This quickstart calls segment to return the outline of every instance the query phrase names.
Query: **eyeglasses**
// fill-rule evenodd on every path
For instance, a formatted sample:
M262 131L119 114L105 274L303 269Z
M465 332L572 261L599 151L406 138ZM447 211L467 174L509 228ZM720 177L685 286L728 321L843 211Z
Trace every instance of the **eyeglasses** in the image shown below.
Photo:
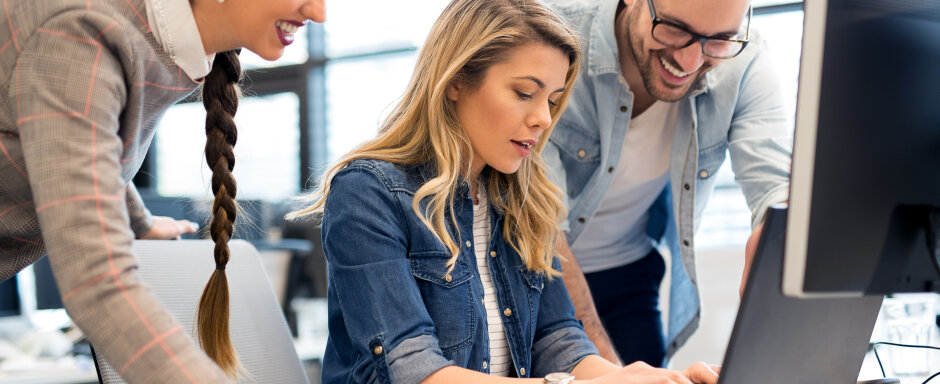
M705 56L720 59L725 59L737 56L749 42L749 28L754 7L749 7L747 24L744 39L727 38L706 36L690 31L683 27L669 21L664 20L656 16L652 0L647 0L652 20L651 34L656 41L668 47L680 49L687 47L697 42L701 42L702 51Z

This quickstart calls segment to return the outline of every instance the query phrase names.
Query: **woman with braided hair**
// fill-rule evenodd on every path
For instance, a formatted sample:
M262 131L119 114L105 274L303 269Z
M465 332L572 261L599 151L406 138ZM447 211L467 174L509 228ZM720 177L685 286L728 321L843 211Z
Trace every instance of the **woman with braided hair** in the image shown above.
M236 185L232 175L236 129L233 119L238 104L240 68L236 49L245 48L270 61L278 58L307 20L322 22L325 15L323 0L5 0L0 25L0 85L5 91L0 98L0 280L8 278L47 253L67 312L101 353L129 383L230 383L238 367L227 332L228 291L224 272L235 213ZM217 267L205 289L198 317L203 354L137 277L131 246L133 238L173 238L195 229L187 222L150 216L130 180L140 167L163 112L201 86L206 111L206 159L212 171L213 217L209 232L216 243L215 258Z

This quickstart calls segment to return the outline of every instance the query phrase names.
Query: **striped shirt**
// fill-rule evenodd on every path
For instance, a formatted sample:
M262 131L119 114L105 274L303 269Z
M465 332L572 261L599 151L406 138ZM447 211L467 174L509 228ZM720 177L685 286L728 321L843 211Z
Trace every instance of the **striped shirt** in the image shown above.
M484 307L486 312L490 355L489 368L492 375L508 377L512 367L512 363L509 349L496 296L494 285L489 270L487 255L490 239L489 207L485 192L481 189L478 195L478 203L473 205L474 217L473 231L475 255L480 278L484 289Z

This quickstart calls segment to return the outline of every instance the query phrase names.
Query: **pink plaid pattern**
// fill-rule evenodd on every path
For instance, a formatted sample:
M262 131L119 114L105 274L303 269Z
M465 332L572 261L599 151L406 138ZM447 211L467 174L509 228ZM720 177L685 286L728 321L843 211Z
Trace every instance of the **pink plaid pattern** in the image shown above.
M159 114L196 88L153 39L142 0L4 0L0 30L0 83L9 91L0 96L0 278L7 278L47 252L67 309L78 326L125 379L134 383L212 383L229 381L135 277L136 261L129 249L135 234L147 231L152 222L130 180L137 171L152 138Z

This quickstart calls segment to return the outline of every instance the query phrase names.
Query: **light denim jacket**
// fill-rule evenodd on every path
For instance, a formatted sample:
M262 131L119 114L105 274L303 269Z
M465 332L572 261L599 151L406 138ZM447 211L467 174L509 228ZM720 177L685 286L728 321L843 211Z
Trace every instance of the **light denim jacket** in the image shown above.
M326 384L345 383L418 383L437 370L452 365L488 373L489 345L483 287L477 271L472 232L473 208L466 182L458 187L455 209L461 250L455 269L447 276L445 264L451 255L419 219L412 209L413 193L433 175L433 166L406 167L376 160L355 160L333 178L322 221L323 246L328 263L329 282L328 295L329 337L323 363L322 382ZM516 376L521 377L539 377L555 371L569 371L586 356L597 353L573 314L574 310L561 277L549 280L540 274L527 271L520 258L502 236L503 216L491 207L491 241L487 250L489 266Z
M792 142L790 117L784 107L780 87L764 43L752 29L751 42L739 56L725 61L712 70L694 86L689 96L681 100L675 134L670 153L670 182L651 208L647 232L653 239L664 241L672 254L667 349L667 356L671 356L698 327L700 308L694 263L693 236L715 183L715 174L729 152L736 179L741 186L752 213L752 225L759 225L768 206L787 200ZM550 5L564 17L580 35L585 59L568 106L553 132L542 156L553 170L552 177L566 192L569 215L566 225L568 241L573 244L595 213L610 184L621 153L624 136L629 127L634 97L627 83L622 81L614 32L614 18L618 0L549 0Z

